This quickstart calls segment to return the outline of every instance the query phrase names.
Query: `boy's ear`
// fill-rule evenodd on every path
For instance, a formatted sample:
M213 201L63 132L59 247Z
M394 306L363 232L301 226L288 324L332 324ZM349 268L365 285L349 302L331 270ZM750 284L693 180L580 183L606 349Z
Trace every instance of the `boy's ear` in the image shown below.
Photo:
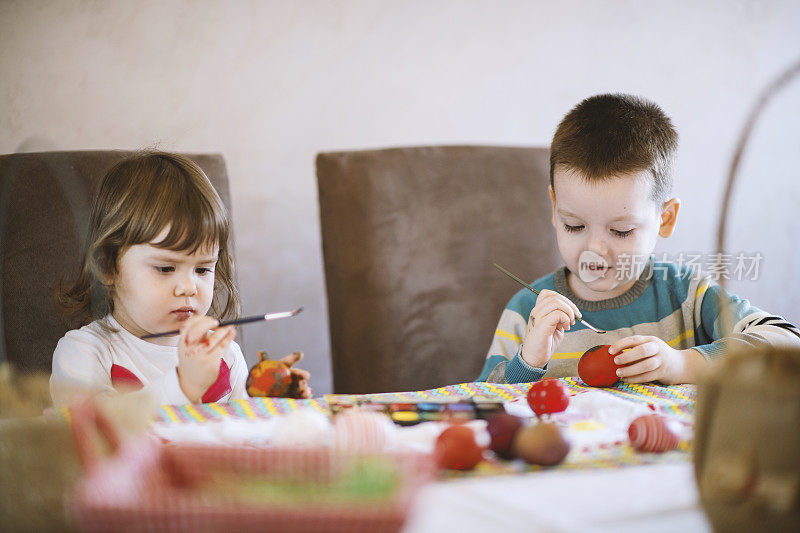
M555 226L556 228L555 215L555 198L554 191L552 185L548 185L548 190L550 197L552 205L552 213L551 222L554 228Z
M661 213L660 218L659 236L666 238L670 236L674 231L677 220L679 208L681 203L679 198L671 198L664 203Z

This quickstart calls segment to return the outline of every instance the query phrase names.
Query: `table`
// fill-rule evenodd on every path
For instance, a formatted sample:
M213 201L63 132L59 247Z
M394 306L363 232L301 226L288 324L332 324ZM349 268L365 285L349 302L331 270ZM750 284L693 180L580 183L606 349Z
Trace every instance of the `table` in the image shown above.
M508 476L484 477L437 482L426 487L419 496L417 505L406 524L405 533L440 531L478 532L499 531L505 533L538 531L629 532L700 532L711 531L711 527L699 507L691 463L673 463L624 467L620 469L596 470L549 471Z
M406 527L409 532L444 530L471 531L612 531L710 531L710 526L698 505L698 498L691 461L691 439L683 440L677 450L663 454L643 454L636 452L621 438L611 442L574 446L565 463L554 468L524 467L518 462L511 468L502 463L482 465L474 474L454 474L423 489ZM327 414L328 401L344 399L341 394L308 400L273 398L252 398L229 403L159 407L154 424L161 427L173 427L229 420L269 420L301 408L310 408ZM691 385L670 386L622 384L603 389L588 387L578 378L562 378L575 404L587 398L632 409L647 409L664 414L688 427L693 424L695 387ZM530 384L503 385L473 382L420 391L361 395L361 399L400 402L475 396L498 398L518 406ZM587 420L570 421L568 417L565 423L587 427Z

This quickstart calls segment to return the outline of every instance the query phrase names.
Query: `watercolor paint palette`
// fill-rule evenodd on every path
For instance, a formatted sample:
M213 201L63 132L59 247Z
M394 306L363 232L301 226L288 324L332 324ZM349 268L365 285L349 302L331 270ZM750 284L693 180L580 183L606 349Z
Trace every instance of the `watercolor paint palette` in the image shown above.
M486 419L495 414L505 412L503 402L497 399L478 396L474 396L469 399L434 399L412 402L382 401L373 399L367 400L345 398L337 399L328 399L328 407L333 416L348 409L355 408L387 414L395 424L403 426L413 425L430 421L464 421L476 419Z

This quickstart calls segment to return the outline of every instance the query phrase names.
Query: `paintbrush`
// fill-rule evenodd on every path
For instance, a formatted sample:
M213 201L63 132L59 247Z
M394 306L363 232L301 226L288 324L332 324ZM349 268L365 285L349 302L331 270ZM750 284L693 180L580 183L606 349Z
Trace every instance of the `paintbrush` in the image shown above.
M494 266L499 270L518 283L538 295L539 291L528 284L513 274L502 267L495 263ZM597 333L602 334L606 333L606 331L598 329L582 319L580 314L576 317L579 322L591 330Z
M218 327L230 325L236 325L261 321L267 321L274 320L296 316L298 314L304 309L301 307L292 311L272 313L244 317L234 320L219 323ZM144 339L174 335L178 334L180 330L174 330L172 331L145 335L140 338Z

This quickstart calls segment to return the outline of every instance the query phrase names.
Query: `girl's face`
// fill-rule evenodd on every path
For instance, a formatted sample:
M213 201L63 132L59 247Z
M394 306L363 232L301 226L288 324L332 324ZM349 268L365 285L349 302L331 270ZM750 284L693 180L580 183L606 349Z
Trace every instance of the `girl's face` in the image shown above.
M127 330L138 337L147 334L179 329L184 321L194 314L205 315L212 304L216 265L219 251L217 244L212 249L200 248L193 254L156 247L152 243L162 242L169 230L167 226L151 243L132 246L123 252L118 260L118 272L113 281L114 318ZM177 336L149 339L152 343L172 345L177 342Z

